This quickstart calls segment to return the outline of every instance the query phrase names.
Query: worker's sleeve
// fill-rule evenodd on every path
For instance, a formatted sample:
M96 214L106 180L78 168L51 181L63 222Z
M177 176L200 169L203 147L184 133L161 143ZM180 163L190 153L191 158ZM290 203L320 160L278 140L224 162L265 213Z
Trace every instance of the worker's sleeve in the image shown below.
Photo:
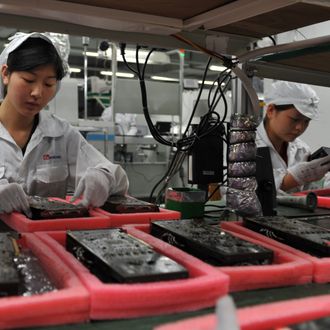
M113 163L104 156L94 147L86 141L79 131L72 129L68 137L69 143L68 141L69 175L69 182L70 188L74 190L80 180L85 174L88 168L94 168L100 170L106 175L110 189L110 195L117 194L127 194L129 184L127 175L121 166Z

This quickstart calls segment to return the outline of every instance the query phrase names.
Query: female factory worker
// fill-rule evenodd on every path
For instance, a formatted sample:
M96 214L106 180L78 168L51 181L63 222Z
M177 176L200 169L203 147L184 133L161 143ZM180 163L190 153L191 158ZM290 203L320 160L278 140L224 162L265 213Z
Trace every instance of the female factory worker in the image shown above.
M314 90L308 85L282 81L273 83L271 91L265 95L265 101L267 105L266 112L263 122L257 127L257 134L256 143L258 147L269 146L274 174L275 185L278 191L285 191L290 192L304 189L308 189L308 184L323 178L330 168L330 156L315 160L309 162L310 148L299 137L307 128L311 119L316 119L318 116L318 105L319 99Z
M0 85L0 97L2 101L0 107L0 212L10 213L15 210L29 213L28 195L65 197L68 191L75 189L73 199L81 198L81 204L88 206L102 206L110 194L125 194L128 188L128 179L123 169L119 165L114 165L85 140L79 132L63 120L42 110L55 95L60 86L60 81L65 74L65 64L61 59L59 51L50 38L43 34L38 33L24 34L20 33L14 37L0 55L1 74Z

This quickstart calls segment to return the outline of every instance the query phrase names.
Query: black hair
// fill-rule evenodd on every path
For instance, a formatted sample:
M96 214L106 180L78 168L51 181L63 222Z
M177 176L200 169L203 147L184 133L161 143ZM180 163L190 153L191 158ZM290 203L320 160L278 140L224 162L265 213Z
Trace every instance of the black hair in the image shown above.
M56 75L56 80L61 80L65 74L62 60L57 51L54 45L47 41L41 38L36 38L32 37L29 38L13 51L10 53L7 60L8 72L11 73L15 71L30 71L41 65L53 64L55 69Z
M292 104L290 104L278 105L274 104L274 108L278 111L282 111L294 108L296 107Z
M292 104L288 104L280 105L273 104L274 107L276 111L283 111L288 110L296 107ZM265 115L263 122L264 120L264 124L266 124L268 121L267 115L266 117Z

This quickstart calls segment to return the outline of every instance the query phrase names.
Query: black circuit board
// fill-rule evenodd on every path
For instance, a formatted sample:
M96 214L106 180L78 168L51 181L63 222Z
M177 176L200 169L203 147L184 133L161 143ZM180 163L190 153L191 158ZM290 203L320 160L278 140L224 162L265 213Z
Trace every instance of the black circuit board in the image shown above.
M178 220L153 221L151 224L151 234L213 265L223 266L230 265L250 265L271 264L273 259L273 251L262 246L249 242L224 231L217 225L211 225L199 220Z
M328 215L324 215L326 216L321 216L303 217L299 217L299 220L311 224L321 227L325 229L330 230L330 216Z
M29 200L30 208L32 216L30 218L34 220L50 219L88 217L89 215L88 209L86 207L80 206L63 201L50 199L46 197L34 196L29 196Z
M0 233L0 296L6 296L17 295L19 291L20 287L20 278L19 273L13 260L15 256L15 251L12 239L8 233Z
M75 231L68 231L67 234L66 248L95 275L104 282L134 283L143 282L150 282L186 278L189 276L188 271L182 266L175 261L155 251L152 247L132 236L120 229L105 229L103 230Z
M101 208L104 210L111 213L136 213L155 212L159 212L159 208L156 204L150 203L131 197L131 196L114 195L109 197L105 204Z
M249 228L273 239L301 250L317 257L330 257L330 231L321 227L296 218L289 219L284 217L277 216L271 217L266 217L248 218L244 219L244 225Z
M293 325L289 325L287 328L283 328L283 329L292 330L326 330L330 329L330 317L324 317L326 318L322 318L314 320L308 321Z

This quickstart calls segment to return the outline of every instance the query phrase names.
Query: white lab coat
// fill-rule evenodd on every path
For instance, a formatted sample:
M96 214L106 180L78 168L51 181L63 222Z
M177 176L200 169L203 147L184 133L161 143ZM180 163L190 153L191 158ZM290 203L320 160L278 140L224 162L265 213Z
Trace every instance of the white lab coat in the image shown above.
M287 150L287 154L288 164L286 164L284 160L276 150L273 145L269 139L266 131L264 125L263 120L257 128L256 141L257 147L269 147L272 162L274 177L275 185L277 191L281 191L280 188L284 177L287 173L287 169L303 161L307 161L308 156L310 155L311 151L310 147L304 142L301 139L297 138L292 142L289 142ZM308 189L308 185L307 185L290 190L291 192Z
M97 150L85 140L78 130L65 121L55 116L44 111L39 112L39 122L28 144L24 155L4 126L0 122L0 183L8 183L15 182L20 183L25 191L29 195L59 197L64 198L68 191L73 191L81 178L89 167L102 168L107 170L106 174L109 180L110 190L110 194L122 194L127 192L128 186L128 179L124 170L118 165L113 164L108 160Z

